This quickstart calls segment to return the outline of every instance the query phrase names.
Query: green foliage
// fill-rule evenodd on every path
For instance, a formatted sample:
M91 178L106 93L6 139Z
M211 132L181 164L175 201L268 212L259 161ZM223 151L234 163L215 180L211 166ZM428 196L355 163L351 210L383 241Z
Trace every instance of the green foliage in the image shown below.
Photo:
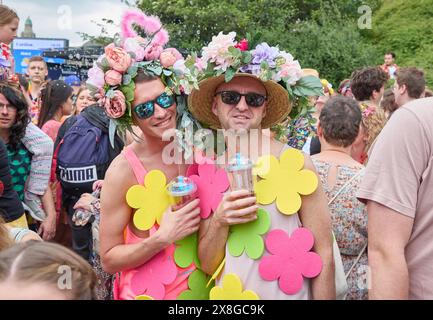
M316 69L335 86L343 79L349 77L354 69L372 64L377 54L373 47L364 42L356 25L356 19L359 15L357 8L364 3L375 9L381 0L371 0L367 1L357 0L311 0L307 1L297 0L244 0L240 1L224 0L217 1L209 0L142 0L137 2L137 6L146 13L158 15L171 36L170 45L183 49L188 52L197 51L211 41L212 37L222 31L226 33L234 30L240 37L244 36L250 40L251 48L260 42L265 41L291 53L300 61L302 67Z
M372 29L364 34L365 38L378 48L380 54L376 56L375 64L383 64L383 54L388 51L392 51L396 53L396 62L401 67L405 67L414 66L425 70L428 87L433 88L433 31L432 27L433 15L433 0L406 1L402 0L384 0L380 9L373 13L373 24Z

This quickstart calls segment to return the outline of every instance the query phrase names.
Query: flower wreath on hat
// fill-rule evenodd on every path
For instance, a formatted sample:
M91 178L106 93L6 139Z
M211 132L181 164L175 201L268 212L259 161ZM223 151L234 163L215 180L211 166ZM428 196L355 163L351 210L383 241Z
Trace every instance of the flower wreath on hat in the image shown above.
M287 92L292 106L292 110L289 115L292 119L307 113L308 109L308 102L307 97L311 96L322 95L323 89L320 79L310 75L303 76L301 67L298 61L289 53L277 47L272 47L268 44L264 42L259 43L260 34L253 37L248 33L246 39L236 40L236 33L232 32L225 34L221 32L218 35L213 37L211 42L207 46L202 49L202 54L201 58L195 57L195 66L200 70L201 74L200 80L203 81L215 77L224 76L224 81L229 83L237 74L247 74L254 75L263 82L272 81L282 86ZM189 107L192 113L197 115L198 107L192 105L195 101L194 96L189 102ZM285 116L281 120L283 123L287 118L288 114L281 113ZM290 105L286 107L288 112L290 109ZM193 93L201 94L199 89L199 91Z
M132 105L134 98L135 84L134 80L140 70L150 76L159 77L166 87L166 92L171 95L176 95L177 104L185 104L182 96L189 93L193 88L198 88L198 69L186 67L187 62L176 48L164 48L170 37L158 18L154 16L148 16L139 10L128 10L123 15L121 25L121 35L115 34L114 42L105 47L105 53L97 59L88 73L87 86L100 105L104 108L110 120L110 137L117 127L122 133L128 130L132 131ZM131 24L137 24L145 33L146 37L138 36Z

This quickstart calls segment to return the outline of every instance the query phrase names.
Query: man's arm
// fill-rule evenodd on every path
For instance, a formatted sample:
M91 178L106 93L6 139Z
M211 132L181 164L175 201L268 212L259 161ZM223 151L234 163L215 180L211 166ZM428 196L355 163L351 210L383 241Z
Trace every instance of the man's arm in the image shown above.
M313 233L315 241L313 250L321 257L323 264L322 271L319 276L312 280L312 291L313 299L336 299L335 278L334 267L331 219L328 208L326 196L320 181L317 189L312 195L302 197L302 205L299 214L301 220L304 227L308 228ZM317 174L314 165L309 156L305 155L305 164L304 168L312 171Z
M111 274L124 270L138 267L146 262L162 250L174 242L181 239L198 230L200 218L200 211L198 205L198 199L194 201L174 213L169 208L164 215L159 229L150 236L134 244L125 244L124 237L124 232L131 219L132 210L126 202L126 194L128 190L132 185L137 184L127 161L120 155L113 162L106 174L101 194L100 244L102 263L105 271Z
M226 194L214 214L209 218L201 222L199 234L199 257L202 269L207 274L211 275L215 272L225 255L225 249L230 225L241 224L249 222L257 219L257 213L258 207L256 204L256 197L251 197L248 191L244 190L240 190Z
M369 291L369 299L408 299L409 293L409 281L408 270L405 255L405 248L410 238L413 225L413 219L378 203L373 201L368 201L367 207L368 215L368 257L371 274L371 287Z

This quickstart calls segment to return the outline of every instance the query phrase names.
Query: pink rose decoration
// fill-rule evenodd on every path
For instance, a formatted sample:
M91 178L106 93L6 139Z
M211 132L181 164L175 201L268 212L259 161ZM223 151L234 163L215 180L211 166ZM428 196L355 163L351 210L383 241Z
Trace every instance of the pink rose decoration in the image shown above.
M115 47L114 44L111 44L106 47L105 48L105 54L109 64L111 68L121 73L124 73L130 67L132 63L132 59L131 57L123 48Z
M267 251L272 255L263 257L259 265L259 273L262 278L267 281L279 280L279 286L282 291L288 295L293 295L300 291L303 285L303 278L313 278L319 275L322 269L322 261L319 255L309 251L312 249L314 242L313 234L306 228L298 228L292 234L290 238L285 231L279 229L271 231L267 236L265 242Z
M162 66L165 68L167 68L172 66L176 63L175 62L183 59L182 55L174 48L166 48L161 54L159 58L160 61Z
M207 64L205 63L204 62L201 58L197 58L194 65L200 72L206 69L207 68Z
M122 78L122 74L114 70L110 70L105 73L105 81L108 85L112 86L116 86L121 84Z
M234 46L236 48L240 49L242 51L247 51L249 47L249 44L247 39L242 39L239 43Z
M158 60L158 59L163 51L163 47L162 46L151 44L153 45L149 45L145 50L145 60L148 61L154 60Z
M114 97L110 99L110 98L106 97L105 100L104 106L106 112L109 117L115 119L119 118L123 116L126 110L125 96L124 95L121 91L115 89L114 93Z
M137 269L137 271L132 278L131 285L132 283L132 291L137 295L147 295L157 300L161 300L165 297L166 290L165 286L171 284L176 280L177 272L177 268L173 259L174 245L159 253L146 263Z
M87 83L98 88L103 88L103 87L105 83L105 76L103 71L95 64L94 64L92 68L88 71L88 80L85 82Z
M187 174L192 181L196 182L198 195L200 202L201 217L205 219L209 217L211 213L215 211L223 198L223 193L227 191L229 187L229 181L226 173L224 169L218 169L214 163L209 159L207 164L192 165Z
M140 44L141 40L137 37L135 38L129 38L125 40L123 47L127 52L133 52L135 56L134 60L138 62L143 60L145 55L145 51L144 47ZM143 37L141 39L144 41Z

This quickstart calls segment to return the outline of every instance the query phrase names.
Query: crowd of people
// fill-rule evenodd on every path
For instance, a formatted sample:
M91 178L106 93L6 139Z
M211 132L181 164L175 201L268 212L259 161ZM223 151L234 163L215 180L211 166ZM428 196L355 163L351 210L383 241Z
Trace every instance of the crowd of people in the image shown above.
M123 15L121 41L109 45L90 71L86 84L75 77L49 81L47 63L39 56L31 57L26 75L16 75L10 45L18 31L19 17L15 11L1 4L0 9L0 234L0 299L97 299L101 300L248 299L285 300L304 299L433 299L432 269L433 249L428 243L433 230L433 198L428 194L433 188L433 97L426 85L424 72L417 67L397 67L394 52L386 52L384 65L360 68L344 79L336 90L313 69L302 69L290 54L266 43L254 45L245 39L237 41L235 32L214 36L199 56L184 57L174 48L166 48L168 35L158 19L132 9ZM195 148L192 155L181 149L182 161L167 161L171 141L164 136L173 129L185 129L184 122L198 124L212 133L225 132L222 152L188 141ZM194 181L194 197L182 205L175 205L167 189L171 181L181 181L181 192ZM298 81L306 77L316 84L314 94L293 94ZM301 98L307 99L312 112L289 118ZM130 20L142 22L150 33L145 40L130 27ZM286 137L280 142L268 129L286 124ZM65 286L58 286L63 269L71 273ZM250 172L239 181L234 178L236 170Z

